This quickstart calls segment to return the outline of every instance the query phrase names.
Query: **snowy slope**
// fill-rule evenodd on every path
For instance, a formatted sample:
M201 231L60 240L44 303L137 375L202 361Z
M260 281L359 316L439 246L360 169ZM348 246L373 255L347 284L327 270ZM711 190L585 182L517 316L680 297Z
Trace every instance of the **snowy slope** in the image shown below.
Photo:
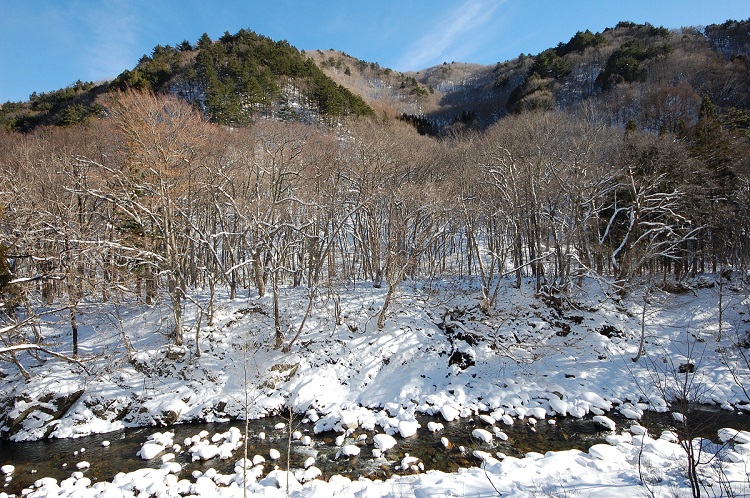
M298 342L288 354L271 348L273 329L270 298L219 300L215 326L200 329L200 356L195 355L194 328L184 335L193 339L182 349L170 348L163 330L166 312L157 307L134 306L118 310L120 320L104 320L102 312L83 314L81 347L90 375L78 366L54 360L26 365L34 377L26 383L11 365L4 365L2 390L6 415L4 430L15 440L76 436L128 427L267 416L289 406L313 419L317 431L363 428L405 438L414 432L417 413L438 414L447 420L481 414L506 423L522 420L544 421L562 416L602 415L614 408L629 418L637 418L646 409L668 411L667 401L682 389L694 401L741 409L746 404L747 366L736 362L731 345L743 333L748 302L745 287L723 288L722 338L718 341L718 288L698 284L688 293L651 292L643 315L643 295L636 291L622 301L606 296L594 282L576 293L570 304L559 309L536 298L529 289L505 286L490 317L479 310L476 289L465 281L405 282L382 331L376 325L385 290L362 284L339 291L341 316L337 325L333 299L320 299ZM586 452L572 451L499 460L486 454L484 469L468 469L457 474L429 473L377 482L333 479L328 483L317 481L296 488L295 496L438 496L533 496L566 489L569 496L620 496L640 494L644 490L637 462L648 461L654 487L690 491L681 468L684 450L668 436L644 435L619 426L621 435ZM185 484L168 468L116 479L119 489L162 489L204 496L241 496L240 477L208 478ZM282 298L289 338L295 333L306 305L305 289L285 289ZM744 483L750 450L732 440L725 452L725 477ZM43 333L63 350L68 340L63 316L59 323L49 322ZM252 490L265 496L283 496L271 477L259 477ZM84 496L95 489L72 480L62 496ZM34 496L50 496L62 483L41 483ZM644 316L645 354L635 363ZM133 347L132 361L128 361L122 334ZM690 375L677 372L684 365L692 365Z

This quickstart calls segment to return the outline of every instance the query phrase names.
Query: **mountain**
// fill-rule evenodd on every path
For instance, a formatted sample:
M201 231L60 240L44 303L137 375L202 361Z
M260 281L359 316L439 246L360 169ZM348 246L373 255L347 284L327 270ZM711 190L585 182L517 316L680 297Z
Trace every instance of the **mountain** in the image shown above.
M0 114L0 121L6 128L28 131L40 125L54 124L63 125L81 122L100 112L95 96L105 92L131 89L178 95L202 110L211 122L242 127L258 117L307 122L333 120L346 115L367 115L373 112L361 98L337 84L325 75L315 63L285 41L277 42L248 30L240 30L236 35L225 33L219 40L213 41L205 34L194 46L186 41L176 47L156 45L150 56L143 56L133 70L126 70L111 82L100 85L79 82L76 87L33 96L28 103L5 103Z
M458 127L485 128L507 114L535 109L572 109L585 104L605 116L614 124L624 126L631 121L643 130L676 132L679 126L696 122L702 99L707 96L733 124L747 130L750 101L750 23L749 19L708 26L704 29L686 28L674 31L646 24L623 22L601 33L578 32L569 41L535 55L523 54L512 60L488 66L452 62L414 72L396 73L337 52L320 52L312 56L329 77L358 94L374 108L382 107L392 114L404 117L425 132L444 133Z
M464 128L483 129L509 114L535 109L573 109L586 106L620 127L630 123L644 130L677 132L681 127L696 122L703 98L710 99L727 125L747 133L750 128L750 19L697 28L667 29L646 24L623 22L600 33L578 32L569 40L535 55L527 54L489 66L454 62L403 74L334 50L301 52L284 41L277 42L247 30L212 41L206 34L194 45L184 42L177 47L159 46L109 84L99 85L80 83L71 88L33 96L28 103L6 103L0 112L0 121L6 128L27 131L39 125L77 123L102 113L96 97L103 92L131 88L176 94L199 107L215 123L242 126L258 118L304 121L334 121L345 115L381 114L413 123L422 133L443 134Z
M419 71L402 73L357 59L345 53L331 50L307 53L330 78L360 96L374 109L392 116L411 117L414 123L429 124L429 129L434 132L468 116L481 113L488 125L503 116L501 93L494 89L494 83L497 76L495 67L456 62L448 63ZM522 83L522 78L517 78L516 84Z

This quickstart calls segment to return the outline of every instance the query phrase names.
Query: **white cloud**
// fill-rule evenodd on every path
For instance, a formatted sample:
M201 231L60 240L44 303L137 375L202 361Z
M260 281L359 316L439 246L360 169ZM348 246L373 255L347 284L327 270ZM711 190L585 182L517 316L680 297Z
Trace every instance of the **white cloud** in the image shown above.
M404 53L397 64L397 68L401 70L416 70L457 58L465 57L477 44L481 28L490 22L495 11L505 0L467 0L445 14L432 28L413 43Z

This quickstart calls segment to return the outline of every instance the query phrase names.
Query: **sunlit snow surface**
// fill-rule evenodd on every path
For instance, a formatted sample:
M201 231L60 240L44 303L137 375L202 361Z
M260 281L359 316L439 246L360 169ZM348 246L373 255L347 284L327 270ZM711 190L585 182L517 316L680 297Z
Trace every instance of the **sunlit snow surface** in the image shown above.
M555 311L535 298L531 289L504 286L491 317L478 310L478 291L463 281L404 282L382 331L376 325L385 290L362 284L339 290L341 316L337 325L333 296L322 296L290 354L272 348L271 299L219 299L214 327L202 326L199 358L195 353L195 323L188 320L185 349L169 351L164 331L168 329L168 308L138 306L121 308L122 331L108 309L108 321L93 307L79 318L82 354L94 376L84 376L77 366L57 361L27 365L34 378L26 384L11 366L3 366L3 395L27 399L16 403L11 414L29 413L14 440L35 439L48 433L53 437L73 437L131 426L263 416L292 408L313 422L316 432L373 429L398 438L414 434L417 412L439 415L446 420L482 414L498 423L494 432L477 432L477 440L500 437L502 426L515 423L547 423L560 416L603 415L612 408L637 421L645 409L669 410L658 384L685 378L675 374L680 365L694 363L689 395L695 400L730 407L747 401L732 374L747 386L746 370L734 368L733 358L715 353L736 341L748 303L743 288L723 295L722 345L716 343L718 290L706 287L681 296L655 292L646 311L646 355L634 363L640 339L643 298L637 291L621 302L607 297L595 283L575 295L576 307ZM450 474L413 468L416 474L382 481L336 477L322 482L314 465L288 475L280 469L269 474L244 473L249 496L350 497L529 496L689 496L684 449L667 435L646 433L638 426L617 428L606 444L596 445L586 452L574 450L514 458L479 453L485 464ZM162 467L117 475L111 482L93 484L80 470L61 483L41 478L29 496L243 496L243 467L239 450L235 474L184 475L168 456ZM720 454L700 468L706 495L720 495L723 482L740 495L747 492L750 442L728 429L721 436L730 442L721 447L696 440L707 454ZM295 334L307 304L305 289L283 289L282 306L288 338ZM43 411L33 409L49 393L73 393L84 392L60 420L50 425ZM238 447L236 434L191 448L197 458ZM69 340L63 316L58 323L48 323L42 331L65 352ZM177 442L164 438L145 442L141 456L155 458ZM128 363L122 340L123 331L135 350ZM465 364L450 364L455 357L472 360Z

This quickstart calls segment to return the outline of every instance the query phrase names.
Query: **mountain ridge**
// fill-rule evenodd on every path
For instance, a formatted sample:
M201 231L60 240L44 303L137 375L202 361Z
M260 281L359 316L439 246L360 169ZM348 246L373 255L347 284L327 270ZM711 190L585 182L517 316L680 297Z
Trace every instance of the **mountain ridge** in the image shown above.
M77 82L74 87L39 95L33 94L27 103L6 103L0 111L0 123L7 129L27 132L41 125L71 125L104 114L97 96L108 91L133 89L175 94L200 108L212 121L227 125L245 125L258 118L304 121L335 121L347 115L379 114L413 123L421 132L438 135L465 128L483 129L510 113L533 109L572 108L588 100L622 126L632 121L642 129L675 132L682 122L695 122L702 97L707 96L726 114L745 114L750 108L750 21L728 21L719 25L675 30L624 21L598 34L580 30L569 40L536 55L520 54L517 58L492 65L452 62L414 71L398 72L335 50L299 51L285 41L275 41L246 29L211 41L206 34L193 45L186 41L174 47L158 45L131 70L126 70L112 81L101 85Z
M750 21L730 21L720 25L672 30L647 24L621 23L600 33L579 30L568 42L563 42L536 55L522 54L517 58L492 65L483 65L452 62L402 74L402 78L410 79L430 93L408 100L406 91L389 100L397 102L391 112L423 126L427 132L444 133L458 127L485 128L510 113L534 109L573 108L587 101L608 113L614 122L623 127L631 121L645 130L675 132L680 126L696 122L702 98L707 95L725 114L742 114L750 108L750 35ZM331 62L322 68L331 77L353 89L365 86L360 82L345 82L345 76L332 70ZM338 65L350 55L327 56Z

